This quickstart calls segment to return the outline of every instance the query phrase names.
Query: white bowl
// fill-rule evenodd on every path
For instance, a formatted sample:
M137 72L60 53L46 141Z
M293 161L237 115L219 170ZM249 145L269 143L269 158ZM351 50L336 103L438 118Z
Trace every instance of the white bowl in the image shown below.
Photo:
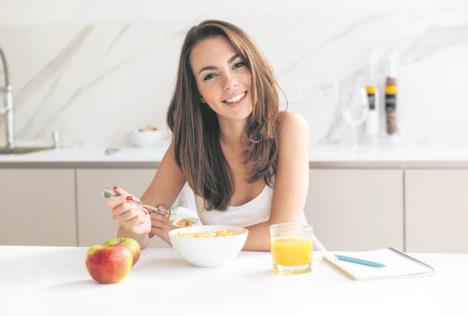
M158 130L154 131L146 130L141 131L136 129L134 130L133 130L128 133L129 139L133 146L140 147L151 147L155 146L164 138L164 134L163 131Z
M246 241L248 234L248 230L242 227L219 225L203 225L201 226L193 226L175 229L169 232L169 237L173 247L180 256L185 260L195 266L202 267L216 267L221 266L236 256L242 249ZM208 237L202 237L180 236L179 233L198 233L218 231L220 230L231 230L236 233L230 236Z

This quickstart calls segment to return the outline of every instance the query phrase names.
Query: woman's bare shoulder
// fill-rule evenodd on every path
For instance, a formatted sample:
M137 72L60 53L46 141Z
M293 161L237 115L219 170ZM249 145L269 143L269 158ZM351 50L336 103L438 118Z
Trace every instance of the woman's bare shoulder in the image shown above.
M301 135L308 135L308 126L307 122L303 116L298 113L294 112L286 111L282 111L278 113L278 118L280 133L280 137L286 133L288 135L295 134L296 136Z

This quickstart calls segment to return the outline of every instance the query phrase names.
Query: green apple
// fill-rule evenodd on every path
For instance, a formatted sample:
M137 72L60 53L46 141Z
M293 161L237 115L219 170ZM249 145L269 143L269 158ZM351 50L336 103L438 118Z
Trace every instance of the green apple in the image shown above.
M106 284L119 282L128 274L131 269L133 261L132 253L122 244L116 244L109 246L95 245L89 248L87 252L86 266L91 276L96 282Z
M118 238L110 239L105 241L103 244L105 246L110 246L118 244L121 244L125 246L129 250L132 255L133 259L133 265L135 265L138 260L140 256L141 249L139 243L135 240L131 238L125 237L120 237Z

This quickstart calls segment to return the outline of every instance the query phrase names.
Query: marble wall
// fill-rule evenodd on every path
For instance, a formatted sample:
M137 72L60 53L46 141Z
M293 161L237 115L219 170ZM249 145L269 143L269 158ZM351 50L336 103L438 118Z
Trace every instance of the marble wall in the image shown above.
M127 146L126 131L150 124L166 130L165 114L173 88L179 52L185 32L194 24L206 18L225 19L241 26L254 37L273 65L279 81L289 101L289 109L302 113L309 122L312 143L349 143L352 130L342 122L339 109L340 103L349 100L351 93L366 82L369 56L371 49L378 58L378 73L380 86L387 71L388 56L393 51L399 51L398 84L398 114L400 131L399 140L403 143L415 143L468 145L468 59L468 6L461 1L414 1L409 4L399 0L391 4L377 1L354 1L350 4L339 0L309 2L301 1L273 2L266 8L258 4L249 6L247 1L240 1L229 8L214 1L201 1L208 5L191 9L184 5L142 1L104 1L97 4L90 2L68 1L66 6L57 1L19 2L0 0L0 45L7 55L15 103L15 135L18 142L49 143L54 130L59 130L65 145L104 146ZM4 142L4 122L0 119L0 143ZM385 136L382 123L382 140Z

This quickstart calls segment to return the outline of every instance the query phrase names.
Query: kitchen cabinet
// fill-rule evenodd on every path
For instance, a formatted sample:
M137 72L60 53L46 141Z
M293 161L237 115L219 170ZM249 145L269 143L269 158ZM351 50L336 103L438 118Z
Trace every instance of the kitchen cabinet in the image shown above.
M40 169L0 169L0 245L30 245L53 246L77 246L77 227L75 201L74 169Z
M464 169L420 169L418 170L407 170L405 176L406 240L406 250L413 252L468 252L468 170Z
M403 235L403 171L398 169L379 170L375 169L310 169L309 190L305 210L306 216L310 224L314 227L314 231L318 239L330 250L366 250L391 246L402 251L404 246Z
M468 168L415 169L393 168L374 169L362 168L334 168L318 167L310 169L310 183L305 210L306 216L318 237L329 250L364 250L390 246L410 252L468 252ZM108 168L104 167L56 168L29 167L25 168L0 168L0 245L13 245L90 246L115 236L117 228L103 199L100 194L103 189L118 185L138 196L142 195L157 171L152 167L126 168L122 167ZM186 186L174 206L181 205L194 208L193 194ZM165 243L154 237L150 242L150 247L169 247Z
M111 217L111 210L106 206L106 202L100 194L104 188L112 189L115 184L138 197L143 194L153 178L156 171L155 169L120 169L77 169L77 197L78 219L78 234L79 246L89 246L100 243L107 239L115 237L118 228L115 222ZM150 247L168 247L167 244L157 238L153 238L150 243Z

